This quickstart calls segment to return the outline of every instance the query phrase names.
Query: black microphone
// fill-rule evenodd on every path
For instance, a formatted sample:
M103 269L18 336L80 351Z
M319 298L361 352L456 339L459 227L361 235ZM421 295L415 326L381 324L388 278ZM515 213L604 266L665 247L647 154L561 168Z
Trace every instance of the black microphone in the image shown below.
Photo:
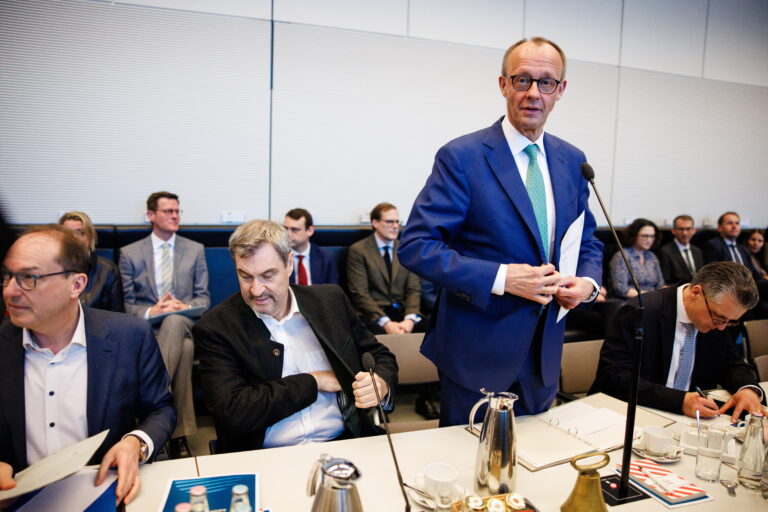
M582 176L591 184L624 262L632 280L633 286L637 292L638 307L636 308L634 334L635 342L633 346L631 376L626 419L624 443L622 462L622 467L618 492L618 505L624 500L628 500L632 498L629 494L629 470L630 466L639 383L639 373L644 331L643 326L643 316L644 310L640 288L612 222L594 182L595 172L589 163L583 162L581 166ZM613 479L613 476L604 477L604 479ZM636 494L640 492L633 489Z
M390 449L395 466L398 480L405 502L405 512L411 512L410 503L407 496L404 483L391 439L388 421L381 404L381 397L379 393L378 388L374 374L375 361L372 355L368 351L362 355L362 365L370 374L376 396L378 408L383 420Z

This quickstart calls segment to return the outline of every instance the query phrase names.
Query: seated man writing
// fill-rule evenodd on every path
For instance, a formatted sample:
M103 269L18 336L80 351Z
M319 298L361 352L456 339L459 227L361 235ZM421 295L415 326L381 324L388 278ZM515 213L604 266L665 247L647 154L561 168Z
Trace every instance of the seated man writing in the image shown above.
M699 412L702 417L713 417L733 408L732 418L735 422L742 412L765 411L761 404L763 394L754 374L726 329L757 303L758 295L755 283L746 267L733 261L707 264L699 270L689 284L655 290L642 295L644 306L644 339L638 400L639 404L693 417ZM627 401L630 384L635 309L638 301L635 297L621 308L610 325L602 348L596 379L590 392L602 392ZM719 384L733 396L719 409L713 400L700 396L696 390L716 388Z
M0 489L14 488L13 473L70 445L110 428L108 436L93 458L93 463L101 461L95 484L101 485L110 467L118 466L117 501L131 502L140 488L138 464L152 458L169 437L175 425L176 414L169 391L169 380L152 330L146 322L122 313L116 313L80 306L79 296L87 286L88 253L69 230L57 225L29 229L11 247L3 263L2 275L3 295L10 318L0 328Z
M361 323L341 289L335 285L289 286L293 260L288 232L276 222L253 220L240 226L230 238L229 248L234 260L241 291L228 298L202 318L193 328L204 397L214 417L218 439L218 452L228 452L332 440L341 437L354 437L377 432L362 409L375 406L377 402L369 372L363 371L361 356L368 351L376 361L375 374L380 394L384 400L396 384L397 365L394 357Z

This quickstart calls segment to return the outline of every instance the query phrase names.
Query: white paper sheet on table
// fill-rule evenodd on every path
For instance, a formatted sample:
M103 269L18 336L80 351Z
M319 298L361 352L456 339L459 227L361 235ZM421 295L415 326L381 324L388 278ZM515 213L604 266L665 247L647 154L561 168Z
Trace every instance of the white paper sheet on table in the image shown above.
M48 486L18 510L18 512L31 512L43 510L68 510L72 511L85 510L117 479L117 471L108 472L104 482L98 488L94 484L98 469L93 467L86 467L62 480Z
M563 238L560 249L559 273L563 277L575 276L577 268L585 217L585 213L583 210L578 218L570 225ZM557 318L558 323L570 311L560 306Z
M106 430L98 434L68 447L37 462L15 475L16 486L12 489L0 492L0 501L19 496L46 486L73 474L84 467L101 445L110 430Z

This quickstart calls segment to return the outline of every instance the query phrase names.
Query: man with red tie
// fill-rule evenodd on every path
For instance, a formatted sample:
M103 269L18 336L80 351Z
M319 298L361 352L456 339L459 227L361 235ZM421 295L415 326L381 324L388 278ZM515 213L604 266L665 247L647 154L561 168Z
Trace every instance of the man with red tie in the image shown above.
M283 226L288 230L292 250L294 254L294 270L290 278L290 283L300 285L323 284L338 284L338 272L334 254L328 250L310 243L310 239L314 233L313 216L304 208L295 208L286 213Z

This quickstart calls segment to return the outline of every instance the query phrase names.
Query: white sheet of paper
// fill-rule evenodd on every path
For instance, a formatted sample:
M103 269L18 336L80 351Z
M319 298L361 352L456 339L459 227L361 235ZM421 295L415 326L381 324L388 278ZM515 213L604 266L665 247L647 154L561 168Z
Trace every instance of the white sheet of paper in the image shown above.
M25 494L51 484L68 476L83 468L102 444L108 433L108 429L96 435L74 444L58 452L38 461L14 476L17 485L12 489L0 492L0 501Z
M39 493L35 497L20 508L18 512L30 512L42 510L84 510L92 504L117 478L117 471L109 471L102 485L96 487L94 484L98 469L94 467L86 467L62 480L48 486Z
M571 224L566 232L561 244L560 250L559 273L563 277L575 276L577 268L585 217L585 213L583 210L578 218ZM569 310L560 307L557 318L557 322L561 321Z

